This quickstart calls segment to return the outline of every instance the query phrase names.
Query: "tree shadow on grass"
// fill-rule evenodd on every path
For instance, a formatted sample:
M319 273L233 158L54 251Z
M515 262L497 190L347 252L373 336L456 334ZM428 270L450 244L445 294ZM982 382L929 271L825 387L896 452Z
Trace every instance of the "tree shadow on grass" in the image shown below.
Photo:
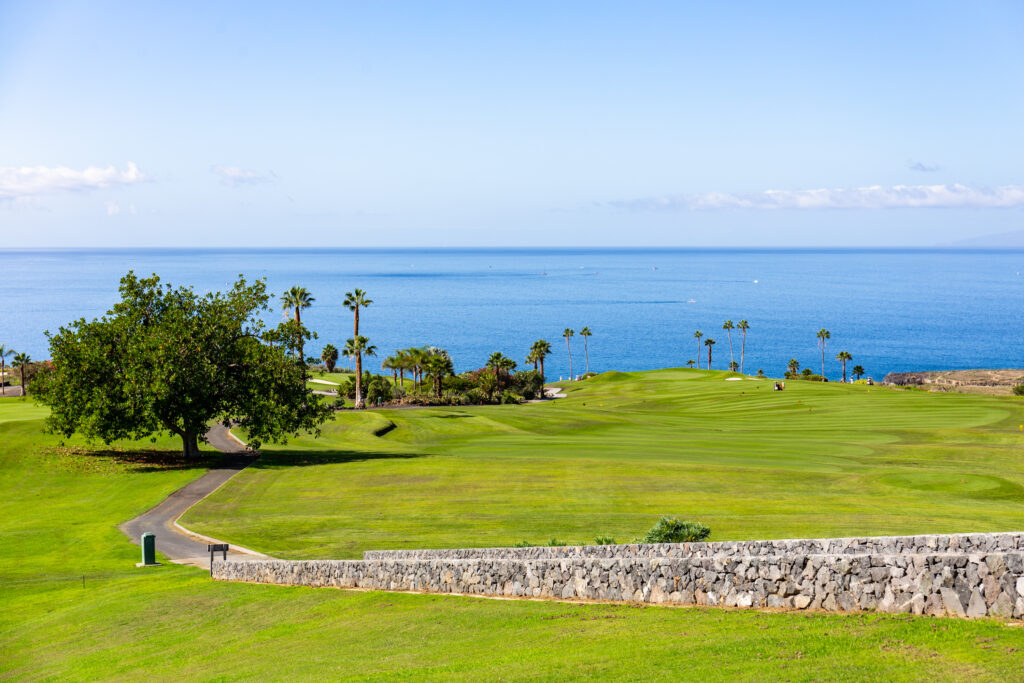
M260 455L250 467L257 468L279 468L339 464L377 460L398 460L424 457L423 453L387 453L339 449L300 451L270 450L260 450Z
M199 458L186 458L180 450L160 450L156 449L108 447L97 449L85 447L55 446L41 450L41 455L62 470L102 473L112 471L137 472L142 473L179 470L206 469L217 466L226 460L225 454L217 452L202 452Z

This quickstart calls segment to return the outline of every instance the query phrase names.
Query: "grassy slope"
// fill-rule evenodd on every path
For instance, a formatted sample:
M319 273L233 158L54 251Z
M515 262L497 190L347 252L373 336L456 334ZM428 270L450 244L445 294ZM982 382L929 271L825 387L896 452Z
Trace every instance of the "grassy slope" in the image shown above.
M1019 675L1024 658L1024 630L996 623L897 617L816 615L481 600L452 597L353 592L211 582L201 570L173 565L136 570L138 550L117 532L115 525L160 501L167 493L202 473L199 469L127 464L111 457L46 454L41 448L55 442L38 432L43 412L15 399L0 401L0 677L19 680L172 679L369 679L398 676L437 679L575 678L753 680L782 676L792 680L818 680L827 671L829 680L1004 680Z
M318 440L304 439L265 454L261 461L190 513L186 519L194 528L287 558L354 557L367 548L490 546L554 538L587 543L600 533L626 542L643 533L662 513L697 518L711 524L714 540L1024 529L1024 459L1021 455L1024 402L1006 398L893 390L881 387L789 382L786 392L773 392L769 381L723 381L727 374L668 369L652 373L611 373L570 387L567 400L531 405L341 413ZM395 427L381 437L374 434L393 423Z

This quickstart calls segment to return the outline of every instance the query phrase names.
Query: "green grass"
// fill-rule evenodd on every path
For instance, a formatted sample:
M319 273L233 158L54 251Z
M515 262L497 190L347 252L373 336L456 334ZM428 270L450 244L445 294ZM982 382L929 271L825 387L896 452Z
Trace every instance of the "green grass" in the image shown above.
M569 398L543 404L339 413L319 440L301 438L284 447L267 448L260 461L187 515L186 523L200 531L287 558L356 557L365 549L510 545L525 539L539 544L552 537L585 543L602 534L626 542L643 535L662 514L700 520L712 527L712 540L1013 530L1024 529L1024 401L1009 397L900 391L875 386L788 382L785 392L772 392L770 381L724 381L730 375L681 369L644 373L609 373L568 387Z
M173 440L90 451L57 448L57 439L39 434L43 411L20 399L0 400L0 678L14 680L86 680L385 679L497 679L750 680L930 680L999 681L1019 678L1024 662L1024 628L992 621L963 621L904 616L793 614L718 609L590 605L363 592L212 582L203 570L172 565L137 570L138 551L115 527L158 501L203 471L144 449L175 448ZM419 421L419 440L437 439L454 429L466 448L485 425L509 439L535 420L526 413L521 426L484 411L478 417L427 419L444 411L401 411L400 420ZM364 463L399 465L424 459L388 458L294 467L310 478ZM364 441L392 416L365 414L346 429L347 438ZM411 433L383 437L396 452L410 453ZM559 405L571 416L583 411L581 397ZM261 495L286 497L270 478ZM457 428L431 426L443 421L480 423ZM1002 448L998 430L989 422L995 448ZM267 471L286 472L282 464Z

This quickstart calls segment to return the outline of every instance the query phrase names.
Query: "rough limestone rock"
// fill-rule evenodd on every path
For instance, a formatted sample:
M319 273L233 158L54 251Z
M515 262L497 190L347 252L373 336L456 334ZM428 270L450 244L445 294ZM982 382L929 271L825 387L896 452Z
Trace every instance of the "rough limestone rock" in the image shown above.
M213 574L216 579L266 583L436 593L577 600L607 600L664 604L925 614L934 616L1024 618L1024 534L1018 533L892 537L564 547L462 549L365 552L363 560L214 562Z

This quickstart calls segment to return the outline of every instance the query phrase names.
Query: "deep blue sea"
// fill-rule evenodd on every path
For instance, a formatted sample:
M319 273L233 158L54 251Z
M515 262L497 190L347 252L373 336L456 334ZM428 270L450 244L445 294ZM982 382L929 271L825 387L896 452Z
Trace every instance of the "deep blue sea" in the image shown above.
M317 300L302 318L321 338L306 348L317 355L324 342L340 347L351 333L351 314L341 308L345 291L363 287L375 303L361 314L361 329L385 356L396 348L430 345L448 348L459 371L478 367L497 349L521 362L534 339L546 338L555 350L547 365L549 379L569 375L562 329L590 326L590 370L638 370L682 365L697 356L696 329L717 340L712 367L726 369L730 349L723 321L748 319L746 370L780 376L791 357L816 370L820 363L815 334L821 327L831 330L827 369L834 378L840 371L834 355L844 349L875 378L897 370L1024 367L1024 250L772 250L650 249L354 250L300 249L46 250L0 251L0 342L39 359L48 357L45 333L79 317L99 317L116 301L118 280L129 269L204 290L226 289L238 274L265 279L275 295L294 284L308 288ZM572 339L576 371L583 370L583 341ZM734 330L735 357L739 361L739 336Z

